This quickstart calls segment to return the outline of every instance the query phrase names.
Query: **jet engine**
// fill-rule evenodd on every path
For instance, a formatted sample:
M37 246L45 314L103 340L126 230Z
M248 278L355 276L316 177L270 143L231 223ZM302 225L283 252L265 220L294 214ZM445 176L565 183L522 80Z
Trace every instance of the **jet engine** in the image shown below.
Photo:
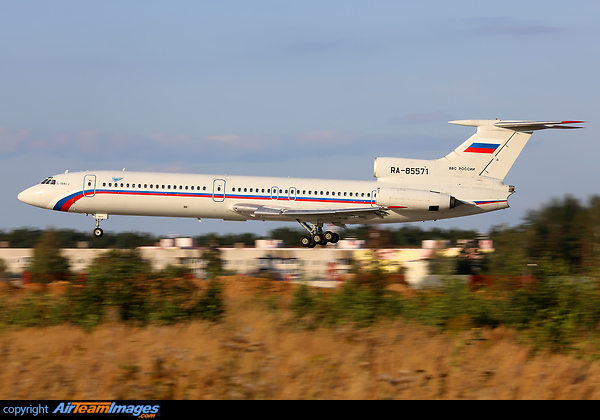
M386 207L392 209L399 209L415 211L433 211L448 210L455 207L459 201L454 197L448 194L432 191L406 188L378 187L376 202L377 206Z

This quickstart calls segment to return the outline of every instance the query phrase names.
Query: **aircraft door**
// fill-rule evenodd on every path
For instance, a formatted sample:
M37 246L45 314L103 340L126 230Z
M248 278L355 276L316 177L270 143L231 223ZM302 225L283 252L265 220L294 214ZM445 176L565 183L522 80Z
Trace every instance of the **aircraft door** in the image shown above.
M226 183L225 180L221 179L215 179L213 182L213 201L218 202L223 202L225 199L225 187Z
M373 190L371 193L371 206L374 207L378 205L376 203L377 199L377 190Z
M295 201L297 196L297 189L294 187L292 187L289 189L288 200L293 201Z
M277 186L273 186L271 189L271 199L274 200L278 200L279 196L279 189Z
M86 197L93 197L95 196L96 184L96 176L94 175L86 175L84 176L83 185L83 196Z

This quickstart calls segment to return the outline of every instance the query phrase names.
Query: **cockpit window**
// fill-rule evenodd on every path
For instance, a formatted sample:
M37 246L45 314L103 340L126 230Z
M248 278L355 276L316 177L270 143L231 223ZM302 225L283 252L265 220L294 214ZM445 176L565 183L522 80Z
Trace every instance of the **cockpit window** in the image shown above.
M56 182L52 177L48 177L42 181L41 184L56 184Z

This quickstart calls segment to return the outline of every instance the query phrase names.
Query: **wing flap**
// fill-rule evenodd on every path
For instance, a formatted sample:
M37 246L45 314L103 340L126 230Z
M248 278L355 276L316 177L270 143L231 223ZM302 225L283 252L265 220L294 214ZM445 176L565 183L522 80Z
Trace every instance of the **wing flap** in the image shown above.
M293 219L297 219L311 221L317 220L325 222L332 221L339 221L357 218L368 219L372 219L376 217L382 218L389 214L381 207L343 208L309 209L292 209L285 207L266 206L258 204L252 204L245 203L241 204L237 204L232 207L235 212L239 213L251 218L264 219L276 219L280 220Z
M321 217L349 218L354 217L360 217L369 219L371 218L378 217L383 218L384 216L389 214L380 207L367 207L363 208L350 208L328 209L310 209L288 210L283 212L284 215L296 218L316 216Z

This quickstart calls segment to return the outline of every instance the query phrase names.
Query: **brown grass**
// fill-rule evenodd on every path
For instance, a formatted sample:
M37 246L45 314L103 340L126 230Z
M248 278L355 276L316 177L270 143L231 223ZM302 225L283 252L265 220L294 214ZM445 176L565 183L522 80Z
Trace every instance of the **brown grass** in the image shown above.
M444 335L432 329L403 322L395 322L360 330L348 327L310 331L290 325L290 315L285 310L269 311L256 303L273 295L289 300L293 285L237 277L226 279L227 316L222 323L194 322L170 326L137 327L118 323L105 324L88 333L76 327L66 325L45 328L7 329L0 333L0 399L7 399L389 399L600 399L600 367L597 362L583 361L568 355L532 355L527 347L518 344L514 333L507 328L479 331L478 340L472 331Z

